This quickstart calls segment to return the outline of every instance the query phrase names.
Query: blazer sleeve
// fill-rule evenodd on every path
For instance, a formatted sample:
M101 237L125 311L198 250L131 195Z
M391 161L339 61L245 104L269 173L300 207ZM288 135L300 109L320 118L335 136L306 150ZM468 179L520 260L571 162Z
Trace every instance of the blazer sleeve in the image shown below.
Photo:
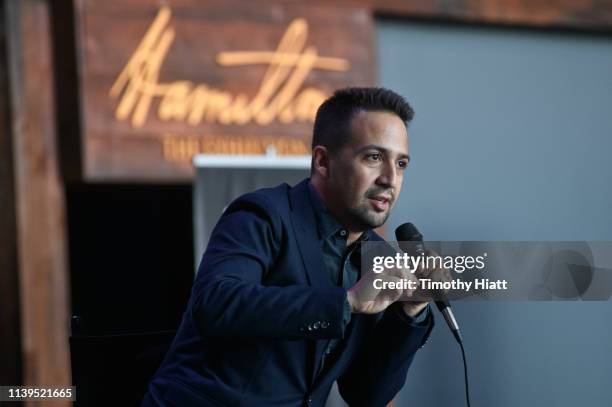
M433 313L429 310L425 321L418 323L410 323L404 318L400 303L395 303L386 309L368 336L368 341L362 345L356 356L338 381L339 392L350 406L384 407L391 401L403 386L406 380L408 370L416 353L426 342L434 325Z
M207 249L202 258L191 295L189 307L193 321L201 335L217 337L227 336L236 337L282 339L325 339L342 337L344 328L342 321L346 291L340 287L314 288L302 285L272 286L262 284L265 276L275 265L283 249L283 241L288 239L287 231L275 206L266 196L253 193L244 196L233 202L224 213L212 233ZM316 329L308 329L314 321L319 321Z

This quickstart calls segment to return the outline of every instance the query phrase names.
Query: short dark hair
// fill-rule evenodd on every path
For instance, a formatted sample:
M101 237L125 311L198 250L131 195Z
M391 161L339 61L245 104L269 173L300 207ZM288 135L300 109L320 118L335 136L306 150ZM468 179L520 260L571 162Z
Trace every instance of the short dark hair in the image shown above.
M350 125L353 115L360 110L373 111L386 111L396 114L406 125L413 119L414 111L405 99L397 93L385 88L362 88L352 87L338 90L319 107L315 118L312 143L312 148L318 145L324 146L332 153L337 151L348 141L350 134Z

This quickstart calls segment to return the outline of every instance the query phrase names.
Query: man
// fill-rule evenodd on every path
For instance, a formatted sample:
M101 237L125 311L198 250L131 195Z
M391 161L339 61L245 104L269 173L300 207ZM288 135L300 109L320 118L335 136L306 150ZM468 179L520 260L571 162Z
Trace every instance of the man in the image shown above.
M323 406L333 383L337 381L340 393L350 406L385 406L402 387L415 352L424 344L433 326L433 319L426 302L396 302L404 293L400 291L372 297L371 272L358 266L360 241L383 241L372 229L383 225L399 195L408 160L407 125L414 112L401 96L383 88L351 88L338 91L319 107L314 125L311 177L292 188L285 184L244 195L230 204L216 226L201 262L188 306L175 339L162 365L151 382L143 406Z

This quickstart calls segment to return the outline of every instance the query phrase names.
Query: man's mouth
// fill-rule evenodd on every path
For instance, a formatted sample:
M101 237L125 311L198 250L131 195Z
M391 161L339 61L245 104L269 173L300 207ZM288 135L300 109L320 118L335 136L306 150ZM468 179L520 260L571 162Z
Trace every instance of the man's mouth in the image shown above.
M391 197L386 195L374 195L376 196L372 196L368 197L369 200L372 206L378 211L386 211L389 209L391 201Z

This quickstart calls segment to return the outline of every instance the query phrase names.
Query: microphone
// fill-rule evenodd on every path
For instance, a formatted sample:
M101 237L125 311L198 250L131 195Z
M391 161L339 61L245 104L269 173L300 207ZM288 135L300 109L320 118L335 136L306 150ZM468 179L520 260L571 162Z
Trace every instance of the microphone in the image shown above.
M423 238L416 227L411 223L405 223L396 228L395 233L397 241L409 241L414 242L414 247L417 255L425 255L425 246L423 242ZM460 345L462 344L462 339L457 322L452 311L449 301L444 299L445 300L434 301L438 309L442 314L455 338Z

